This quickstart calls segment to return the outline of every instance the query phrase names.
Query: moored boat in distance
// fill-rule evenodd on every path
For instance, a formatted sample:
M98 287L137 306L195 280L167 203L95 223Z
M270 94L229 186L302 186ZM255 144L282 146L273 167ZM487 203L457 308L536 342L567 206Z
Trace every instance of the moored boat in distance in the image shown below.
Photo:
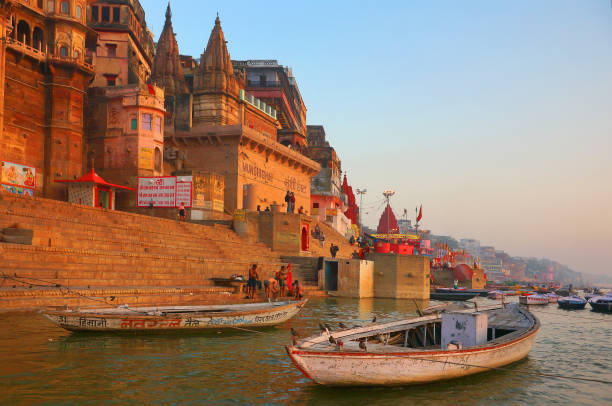
M592 297L588 302L592 308L593 311L607 313L612 313L612 293L608 293L604 295Z
M548 296L544 295L536 294L533 294L525 296L520 296L519 299L519 303L525 305L545 305L549 303L549 299Z
M479 295L475 292L468 292L460 290L449 289L439 292L430 292L430 300L451 301L463 301L471 299Z
M303 307L309 299L304 299L300 301L291 301L203 306L175 306L135 307L121 306L114 308L98 308L67 310L55 310L41 311L42 315L58 326L71 331L157 332L182 330L189 331L210 329L271 326L285 322L297 314Z
M330 331L300 340L295 339L294 344L286 347L288 354L299 370L318 384L336 386L408 385L426 383L469 375L504 366L524 358L531 350L540 322L526 309L514 304L495 306L435 314L403 320L335 331Z
M554 293L547 293L544 295L548 297L548 303L556 303L558 300L560 296Z
M584 309L587 303L587 300L581 297L577 296L573 296L571 297L562 297L558 299L557 303L559 308L566 309Z
M489 291L487 296L489 299L498 300L505 296L505 293L499 290L492 290L494 291Z

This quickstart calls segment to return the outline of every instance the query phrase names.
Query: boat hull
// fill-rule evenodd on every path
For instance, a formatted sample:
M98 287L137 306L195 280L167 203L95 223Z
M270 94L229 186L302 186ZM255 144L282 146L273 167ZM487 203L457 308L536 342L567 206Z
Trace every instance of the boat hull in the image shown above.
M282 323L292 318L300 311L307 301L307 299L297 302L286 302L278 306L250 311L196 313L192 314L186 313L170 314L163 316L134 313L126 314L114 314L56 311L42 311L43 316L58 326L71 331L91 331L132 332L191 331L211 329L251 327L261 327L270 326Z
M589 301L590 306L592 307L592 311L604 313L612 313L612 302L603 303L599 303L591 301Z
M463 292L430 292L430 300L453 301L463 301L471 299L477 296L479 293Z
M525 305L545 305L549 303L549 301L547 297L540 297L524 296L520 296L519 299L519 303Z
M466 376L486 371L490 368L502 367L525 358L532 347L538 327L536 326L529 333L509 342L493 346L460 350L412 352L404 352L389 354L367 353L320 353L307 351L291 346L286 347L287 352L297 367L308 377L319 384L334 386L389 386L421 384Z
M574 310L584 309L586 305L586 302L582 303L570 303L563 301L558 301L558 307L563 309L567 309Z

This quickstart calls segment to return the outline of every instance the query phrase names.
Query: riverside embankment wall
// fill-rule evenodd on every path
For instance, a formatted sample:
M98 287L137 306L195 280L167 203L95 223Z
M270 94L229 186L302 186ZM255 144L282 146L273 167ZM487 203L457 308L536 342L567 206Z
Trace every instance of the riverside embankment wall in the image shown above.
M233 289L213 287L210 277L229 277L233 272L245 275L249 264L256 262L261 265L263 277L273 274L283 264L278 255L260 243L251 243L242 239L227 226L206 226L96 208L39 198L27 198L0 192L0 229L14 227L33 230L32 245L0 243L0 310L35 309L43 306L84 305L90 306L103 305L112 298L112 304L145 304L186 303L214 298L215 294L227 300L227 295Z

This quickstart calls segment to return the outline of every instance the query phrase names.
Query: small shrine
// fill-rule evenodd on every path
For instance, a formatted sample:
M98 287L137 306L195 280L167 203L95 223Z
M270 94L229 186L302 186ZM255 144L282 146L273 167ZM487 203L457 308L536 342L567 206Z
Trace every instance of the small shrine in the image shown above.
M111 210L115 210L115 195L117 189L135 191L136 189L124 186L112 184L107 182L92 169L90 172L79 178L72 180L55 180L55 182L68 184L68 202L87 206L105 208Z

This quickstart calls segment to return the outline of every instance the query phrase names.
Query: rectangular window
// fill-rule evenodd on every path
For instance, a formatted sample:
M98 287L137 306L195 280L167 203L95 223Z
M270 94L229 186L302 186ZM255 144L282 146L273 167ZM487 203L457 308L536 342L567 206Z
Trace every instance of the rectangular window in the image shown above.
M138 130L138 123L137 118L132 118L131 121L131 130Z
M113 22L115 23L119 23L120 21L120 8L118 7L113 7Z
M106 6L103 6L102 9L102 22L110 22L110 7Z
M319 208L319 203L313 203L313 208Z
M116 86L116 81L117 75L111 74L107 74L103 75L105 76L107 82L107 86Z
M155 132L159 134L160 133L161 133L162 124L162 120L161 117L156 116L155 119Z
M91 21L94 22L98 22L99 20L99 10L98 6L92 6L91 9Z
M143 113L141 117L142 124L141 126L143 130L151 131L152 127L152 116L151 114Z
M116 53L117 45L115 44L106 44L106 49L107 57L116 57Z
M38 0L37 3L37 7L42 9L43 7L43 0Z

